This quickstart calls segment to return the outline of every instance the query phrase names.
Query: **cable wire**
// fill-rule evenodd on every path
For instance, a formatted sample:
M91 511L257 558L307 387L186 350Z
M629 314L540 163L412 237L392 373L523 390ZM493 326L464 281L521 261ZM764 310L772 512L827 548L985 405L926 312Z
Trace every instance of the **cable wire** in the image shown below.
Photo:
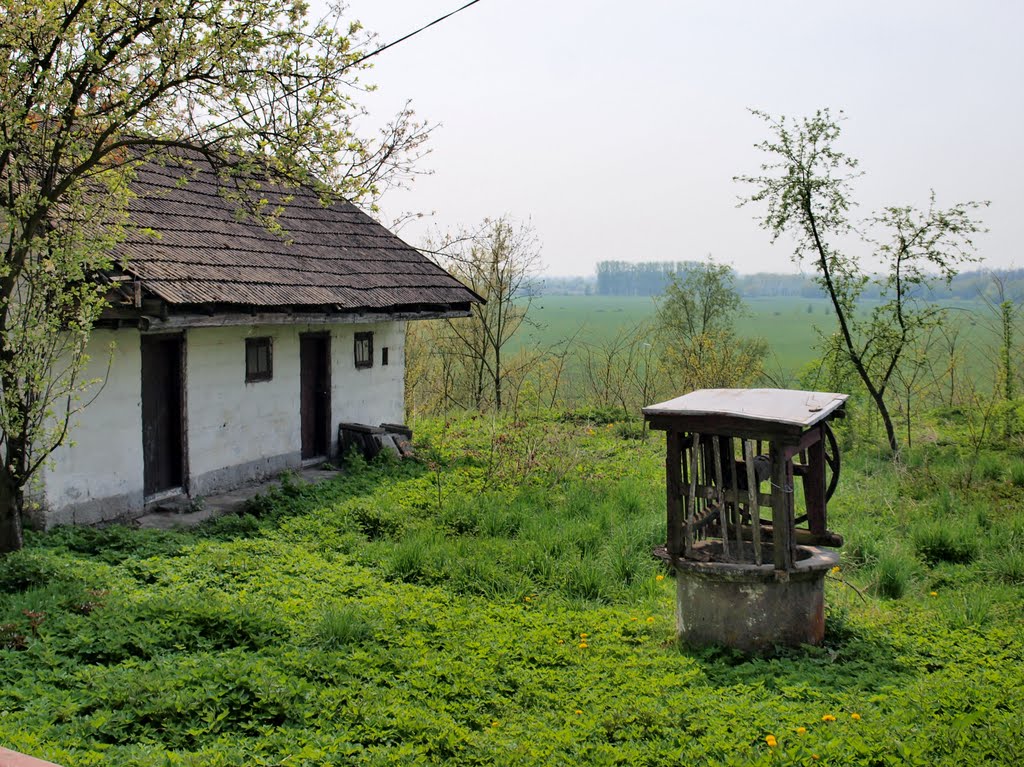
M481 1L479 0L471 0L468 3L429 23L418 29L371 52L364 55L348 65L349 67L354 66L386 50L403 42L433 26L441 22Z

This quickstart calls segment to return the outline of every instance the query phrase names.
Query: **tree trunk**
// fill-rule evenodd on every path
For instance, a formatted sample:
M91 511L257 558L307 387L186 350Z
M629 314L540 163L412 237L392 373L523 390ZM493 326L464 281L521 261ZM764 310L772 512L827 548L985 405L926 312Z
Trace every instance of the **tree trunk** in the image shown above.
M0 555L18 550L23 547L22 507L23 494L21 490L16 484L4 466L0 470Z
M878 411L883 421L887 439L891 453L894 457L899 451L899 445L896 430L882 394L869 389Z

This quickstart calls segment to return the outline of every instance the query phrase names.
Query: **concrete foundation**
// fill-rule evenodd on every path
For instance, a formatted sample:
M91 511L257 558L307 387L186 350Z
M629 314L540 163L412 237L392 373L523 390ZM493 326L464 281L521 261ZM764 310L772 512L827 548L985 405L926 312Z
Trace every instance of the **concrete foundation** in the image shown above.
M703 542L696 545L697 552L708 557L709 561L677 559L672 563L676 569L677 591L677 632L680 640L692 646L726 646L750 652L764 652L776 645L797 646L803 644L819 644L824 636L824 576L840 560L837 552L816 547L799 546L794 571L777 574L772 564L761 565L716 561L718 542ZM771 548L767 545L763 560L771 562Z

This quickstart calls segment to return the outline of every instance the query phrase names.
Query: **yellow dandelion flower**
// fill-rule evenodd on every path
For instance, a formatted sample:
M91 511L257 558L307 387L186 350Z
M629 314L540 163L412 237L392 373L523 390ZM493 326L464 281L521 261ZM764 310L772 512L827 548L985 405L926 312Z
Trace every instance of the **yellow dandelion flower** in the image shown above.
M806 734L807 730L807 728L802 726L796 728L796 732L798 735L802 735Z
M576 709L575 712L578 715L582 715L583 713L584 712L580 709Z
M937 597L938 595L939 594L935 591L932 591L928 594L932 597Z
M562 645L564 644L564 640L560 639L558 640L558 644Z
M777 742L776 737L770 734L766 736L765 740L768 746L772 748L777 747Z
M658 574L656 577L656 581L663 581L664 579L664 575L662 574Z
M491 726L493 728L494 728L498 727L500 723L497 721L492 721Z
M588 644L584 641L585 642L580 642L578 646L579 648L584 649L588 647Z
M830 572L834 575L840 573L841 569L838 565L832 567Z
M812 753L812 759L817 761L818 759L819 761L820 757L818 754L814 753Z
M830 714L827 714L822 716L821 721L826 722L832 722L836 721L836 717L835 716Z
M858 721L861 719L861 715L859 713L853 712L855 713L851 713L851 717L854 721Z
M632 616L630 620L634 622L639 620L638 619L638 618L634 616L633 618Z
M588 633L584 632L583 632L579 634L579 635L581 639L587 639L589 635Z
M651 616L646 619L648 623L653 623L655 619L653 618L655 617Z

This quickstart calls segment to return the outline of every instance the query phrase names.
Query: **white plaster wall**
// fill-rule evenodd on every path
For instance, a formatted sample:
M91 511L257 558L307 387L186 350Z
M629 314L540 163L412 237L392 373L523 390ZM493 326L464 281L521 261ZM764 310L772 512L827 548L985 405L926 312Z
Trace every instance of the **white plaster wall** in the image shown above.
M301 464L300 376L299 341L301 333L329 333L331 360L331 455L337 452L337 424L352 421L374 425L384 422L401 422L404 415L404 322L285 326L281 325L190 329L186 335L188 460L189 490L194 495L207 495ZM270 381L245 383L245 339L249 337L272 337L273 375ZM374 332L374 366L356 370L354 359L355 332ZM389 365L381 365L383 347L389 348Z
M340 422L401 423L404 417L404 321L367 324L195 328L185 331L186 491L193 496L211 495L301 464L299 336L304 332L331 334L331 454L337 452L337 426ZM101 378L106 371L108 345L116 339L116 349L108 381L97 399L76 419L70 442L57 450L43 476L47 525L96 522L141 513L144 505L141 406L141 342L138 330L95 331L88 376ZM270 381L245 383L245 338L272 337L273 375ZM356 370L354 359L355 332L374 332L374 365ZM389 365L381 365L383 347L389 349Z
M142 433L141 418L140 334L135 330L103 331L93 331L89 347L90 361L82 380L104 379L110 361L110 374L95 400L73 419L68 441L53 452L41 478L45 494L44 504L49 510L45 524L89 523L113 518L141 510L143 491ZM82 397L85 402L95 392L95 388Z
M201 495L232 487L298 464L301 441L299 410L299 355L298 330L292 326L252 326L190 329L186 334L186 408L188 471L191 493ZM245 338L270 337L272 341L272 380L249 383L245 382ZM238 472L224 471L239 466Z
M335 326L332 330L332 453L337 451L337 425L342 422L356 422L375 426L384 423L402 423L404 419L404 361L405 321L369 324ZM374 364L371 368L356 369L354 361L354 333L373 331ZM383 347L389 348L389 365L381 366Z

